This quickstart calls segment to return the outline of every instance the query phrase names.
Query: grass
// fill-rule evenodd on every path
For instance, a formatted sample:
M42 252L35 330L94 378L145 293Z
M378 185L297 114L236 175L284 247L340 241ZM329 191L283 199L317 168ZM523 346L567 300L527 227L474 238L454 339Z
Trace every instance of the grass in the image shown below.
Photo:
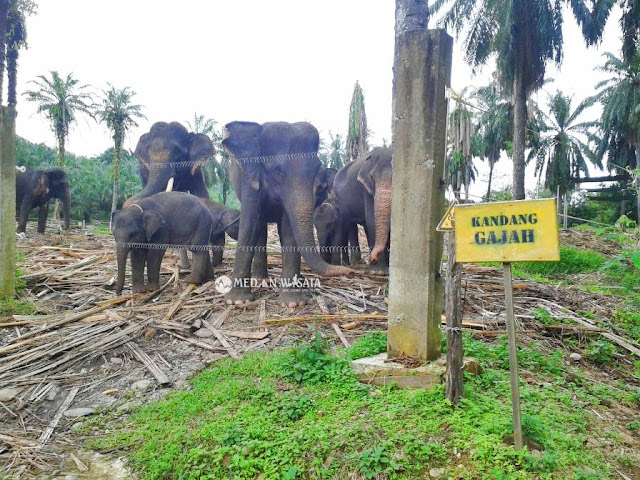
M523 346L519 353L520 365L528 378L538 374L541 378L522 382L523 425L526 436L544 446L544 452L517 451L502 440L512 431L506 339L487 344L465 337L465 353L481 359L486 371L480 377L466 377L464 398L455 409L444 399L444 385L428 390L402 390L392 387L377 388L356 382L347 359L377 353L386 340L383 334L372 334L350 348L330 355L326 342L319 338L294 350L247 354L241 361L223 360L191 381L193 390L171 393L161 401L139 409L127 418L89 422L85 428L105 428L104 435L92 443L93 448L115 448L127 445L130 461L142 479L280 479L309 478L313 479L372 478L425 479L432 467L444 468L448 477L474 479L590 478L612 478L614 464L640 460L637 453L623 459L599 449L585 449L584 444L588 436L604 436L611 424L602 425L587 406L598 405L601 396L608 395L629 403L637 392L618 390L594 392L596 384L587 389L563 381L567 370L562 351L549 351L534 343Z
M26 315L35 313L36 309L34 305L28 301L15 298L8 298L6 299L0 299L0 316L8 316L17 314ZM17 294L24 288L25 284L20 278L22 276L22 272L18 265L23 262L24 256L22 252L18 251L17 253L15 273L15 289Z

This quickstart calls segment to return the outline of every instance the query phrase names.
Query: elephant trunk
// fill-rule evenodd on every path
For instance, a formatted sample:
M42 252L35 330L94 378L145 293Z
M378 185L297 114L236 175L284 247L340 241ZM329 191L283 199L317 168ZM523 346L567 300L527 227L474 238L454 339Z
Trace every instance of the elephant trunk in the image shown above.
M116 245L117 267L118 269L116 285L116 294L120 294L122 291L124 286L126 266L126 262L129 251L129 248L125 246L118 242Z
M61 200L63 205L63 212L64 230L68 230L70 226L70 214L71 198L70 187L67 186L65 189L64 194Z
M375 265L378 261L380 256L386 248L389 239L391 218L391 184L386 182L377 182L376 185L374 199L374 211L375 233L374 245L370 255L370 263Z
M175 177L175 168L168 162L151 162L148 167L149 171L148 181L142 190L125 201L123 208L129 206L142 198L145 198L158 193L165 191L171 179Z
M351 269L344 267L331 265L322 258L316 246L313 234L313 209L314 205L310 187L309 187L309 193L294 192L290 199L284 202L286 211L291 225L296 244L299 248L303 258L312 271L317 274L330 276L345 275L350 273Z

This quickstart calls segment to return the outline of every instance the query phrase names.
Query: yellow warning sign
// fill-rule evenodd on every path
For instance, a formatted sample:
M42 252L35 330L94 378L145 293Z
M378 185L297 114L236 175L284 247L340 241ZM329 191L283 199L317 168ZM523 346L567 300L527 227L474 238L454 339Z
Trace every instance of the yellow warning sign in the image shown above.
M436 228L436 231L448 231L454 229L454 208L455 204L451 204L443 217L440 221Z
M493 261L505 262L526 261L556 261L560 260L558 226L555 199L543 199L477 204L457 205L455 209L454 223L456 239L456 261L471 263Z

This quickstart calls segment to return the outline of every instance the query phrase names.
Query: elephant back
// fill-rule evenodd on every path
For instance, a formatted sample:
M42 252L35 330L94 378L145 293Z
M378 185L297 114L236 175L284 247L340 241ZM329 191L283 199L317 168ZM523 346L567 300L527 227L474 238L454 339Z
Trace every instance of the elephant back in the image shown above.
M262 131L260 137L260 146L261 154L265 156L269 156L285 154L308 153L317 154L319 146L319 135L318 131L314 126L307 122L297 122L293 123L283 122L267 122L262 125Z

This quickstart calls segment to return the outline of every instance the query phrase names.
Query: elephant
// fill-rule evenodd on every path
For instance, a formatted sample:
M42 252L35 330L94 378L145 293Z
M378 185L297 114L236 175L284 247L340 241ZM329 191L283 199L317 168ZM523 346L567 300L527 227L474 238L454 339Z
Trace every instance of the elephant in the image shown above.
M389 259L391 212L392 154L392 149L388 147L376 147L372 151L348 164L337 172L334 181L334 191L336 200L346 207L347 213L353 223L364 225L370 249L370 263L373 270L388 271Z
M149 132L141 136L134 152L139 161L139 172L144 189L125 201L124 207L140 199L166 190L171 178L173 178L172 190L186 192L202 198L210 198L205 184L202 166L215 152L211 139L207 135L188 132L179 122L155 122Z
M324 201L324 202L315 209L313 219L317 234L322 256L325 261L334 265L349 265L358 263L359 255L359 249L357 227L351 220L345 207L334 197ZM350 261L349 254L350 249L352 253L352 261Z
M24 232L30 211L34 208L39 208L37 233L44 233L49 210L49 202L51 198L57 198L62 201L63 207L64 230L68 230L70 225L70 213L71 199L70 186L65 171L59 168L40 170L21 167L16 169L16 211L18 219L17 232Z
M150 131L141 136L134 152L139 161L139 172L142 184L144 189L126 200L124 206L134 203L139 199L167 190L189 192L198 197L209 199L209 195L206 187L202 166L215 152L212 141L207 135L188 132L185 127L178 122L156 122L151 127ZM182 250L180 264L181 268L189 268L190 264L186 251Z
M233 209L221 204L212 201L208 199L201 199L207 209L213 220L211 243L215 247L212 253L212 264L214 267L222 264L223 250L225 243L225 233L235 240L238 240L240 211Z
M255 250L265 249L268 222L277 222L283 253L282 277L286 282L296 280L300 273L301 254L313 272L325 275L348 275L352 270L342 266L333 266L324 261L320 255L314 240L312 218L316 199L327 191L327 175L318 158L319 135L317 129L307 122L269 122L262 124L252 122L237 121L226 124L226 137L221 143L234 159L230 169L230 176L241 204L238 244L233 271L234 283L232 289L226 295L227 303L240 304L254 299L249 282L252 264L258 260L258 274L266 274L266 255L254 256ZM307 296L299 289L282 289L279 295L280 304L292 307L306 303Z
M116 241L116 248L118 272L115 293L120 294L123 290L127 257L131 252L132 278L132 290L134 293L159 289L159 275L162 259L166 250L162 248L147 248L128 245L132 243L168 244L196 246L209 244L213 230L213 218L199 197L183 192L162 192L151 196L139 199L115 212L112 219L112 232ZM193 248L194 264L191 273L185 280L190 283L201 284L213 278L213 270L208 250ZM147 267L148 284L145 289L144 274L145 263Z

